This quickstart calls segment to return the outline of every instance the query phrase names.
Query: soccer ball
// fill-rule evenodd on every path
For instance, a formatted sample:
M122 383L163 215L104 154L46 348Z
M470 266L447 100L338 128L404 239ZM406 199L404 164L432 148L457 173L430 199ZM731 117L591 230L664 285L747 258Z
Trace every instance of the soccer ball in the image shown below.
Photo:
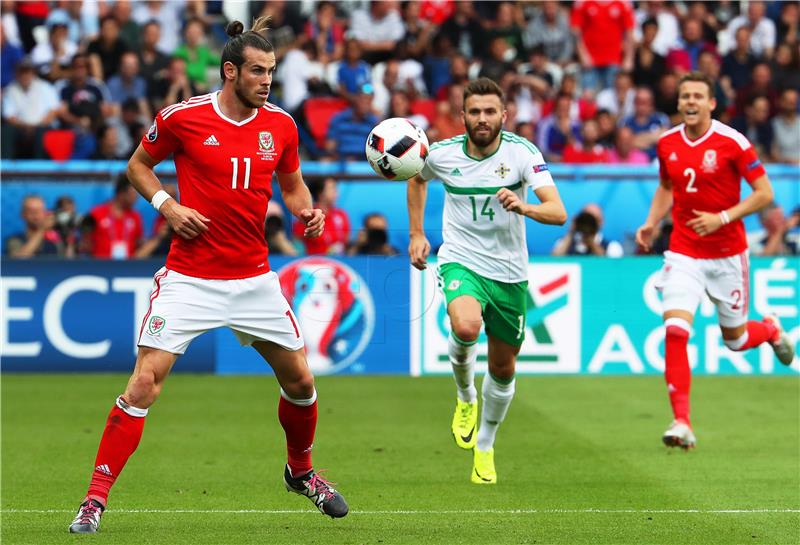
M365 153L369 163L378 175L388 180L407 180L419 174L423 167L428 154L429 144L424 131L405 118L391 118L383 121L373 128L366 140Z

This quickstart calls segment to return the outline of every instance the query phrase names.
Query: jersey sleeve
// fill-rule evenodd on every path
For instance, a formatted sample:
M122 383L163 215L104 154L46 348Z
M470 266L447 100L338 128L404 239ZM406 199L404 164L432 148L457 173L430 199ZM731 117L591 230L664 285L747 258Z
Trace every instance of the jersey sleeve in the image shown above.
M664 149L665 147L663 138L657 141L656 149L656 153L658 161L659 169L659 173L660 179L665 180L669 179L666 166L666 159L664 155Z
M746 179L750 185L758 178L766 174L765 168L759 159L752 145L741 151L737 156L735 160L736 169L739 174Z
M534 151L525 146L524 149L520 149L518 153L522 163L522 175L524 183L528 185L534 190L547 186L554 186L555 184L549 171L549 168L542 155L538 150Z
M434 165L434 155L430 152L419 175L423 180L428 181L436 177Z
M142 139L141 143L143 147L154 160L160 162L180 148L180 141L176 135L170 127L173 122L174 116L170 116L169 122L162 117L162 112L158 113L149 130Z
M284 147L280 158L276 166L276 171L282 173L292 173L298 170L300 164L298 152L299 142L298 132L295 124L287 124L286 137L288 141Z

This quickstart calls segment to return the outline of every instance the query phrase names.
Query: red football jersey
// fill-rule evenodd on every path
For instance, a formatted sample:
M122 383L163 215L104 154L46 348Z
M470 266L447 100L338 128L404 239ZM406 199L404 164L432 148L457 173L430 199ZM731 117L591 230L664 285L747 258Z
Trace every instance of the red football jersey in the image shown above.
M745 136L734 129L713 119L710 129L701 137L693 141L687 137L683 123L662 134L657 145L661 179L668 179L672 182L673 204L672 215L674 225L670 241L670 250L695 258L720 258L738 254L747 249L747 244L744 225L741 220L731 222L713 233L702 237L685 224L695 217L693 210L718 213L740 203L741 177L751 184L766 172L754 149Z
M95 227L92 233L92 256L99 258L127 259L132 258L143 235L143 222L138 212L134 210L127 210L118 218L112 210L110 202L94 207L90 213L95 222Z
M593 0L580 0L573 4L570 23L572 27L580 30L585 45L589 52L594 66L601 67L621 64L623 59L623 50L624 36L627 31L632 31L634 27L634 15L632 6L629 1L619 0L603 1Z
M174 153L181 204L194 209L211 220L206 232L190 240L175 235L165 264L168 268L189 276L211 279L236 279L252 277L269 271L267 247L264 228L273 172L291 173L299 168L297 128L291 116L276 106L267 104L249 118L239 122L228 118L221 112L216 91L164 108L157 116L152 127L142 141L143 147L155 160L160 161Z

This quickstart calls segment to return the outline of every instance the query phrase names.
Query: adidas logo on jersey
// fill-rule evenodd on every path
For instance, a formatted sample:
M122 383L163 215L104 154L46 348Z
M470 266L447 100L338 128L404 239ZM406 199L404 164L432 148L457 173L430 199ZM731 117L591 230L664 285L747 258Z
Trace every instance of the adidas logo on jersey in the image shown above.
M450 175L455 176L463 176L458 168L454 168L450 173Z
M677 154L673 151L670 155L668 159L670 161L677 161L678 159Z
M204 145L209 146L219 146L220 144L216 138L213 134L207 138L204 142Z

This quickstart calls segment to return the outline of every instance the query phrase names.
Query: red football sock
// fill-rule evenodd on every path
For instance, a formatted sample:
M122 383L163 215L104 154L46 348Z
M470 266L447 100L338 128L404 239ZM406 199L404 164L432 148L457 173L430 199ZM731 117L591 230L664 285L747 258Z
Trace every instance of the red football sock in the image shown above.
M281 396L279 403L278 414L279 420L285 432L287 445L288 463L293 476L298 476L306 473L312 469L311 453L317 420L317 403L315 399L312 404L305 406L295 405Z
M691 373L689 365L687 346L690 332L683 328L675 325L668 325L666 329L665 350L665 378L667 383L670 400L675 420L681 420L689 425L689 398L691 382Z
M746 341L738 348L732 348L736 351L743 351L757 346L767 341L773 342L777 340L778 335L778 331L774 324L768 321L747 321Z
M124 467L128 459L136 449L141 439L145 420L144 416L133 416L127 413L115 404L108 417L105 429L98 450L90 485L86 496L97 500L106 505L109 491Z

